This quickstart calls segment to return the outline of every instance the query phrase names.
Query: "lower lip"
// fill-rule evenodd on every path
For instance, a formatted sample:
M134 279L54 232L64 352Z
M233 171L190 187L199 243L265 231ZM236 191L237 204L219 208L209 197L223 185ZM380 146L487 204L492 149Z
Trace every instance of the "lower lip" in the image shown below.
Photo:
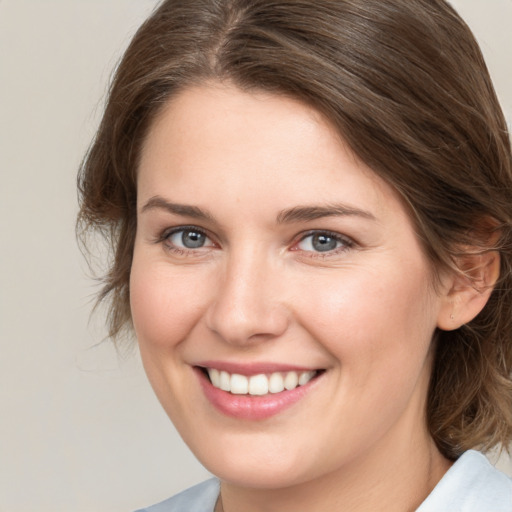
M240 419L256 421L266 419L276 415L287 409L302 399L317 383L321 376L317 376L306 384L293 389L274 394L268 394L263 396L241 395L232 394L214 387L204 373L200 369L195 368L196 374L198 375L201 386L206 397L215 408L225 415Z

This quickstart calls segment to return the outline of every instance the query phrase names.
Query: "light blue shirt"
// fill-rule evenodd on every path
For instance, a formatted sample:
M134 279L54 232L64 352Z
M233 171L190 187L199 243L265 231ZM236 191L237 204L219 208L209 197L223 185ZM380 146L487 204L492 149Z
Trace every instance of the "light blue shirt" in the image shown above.
M484 455L476 451L470 450L462 455L447 472L424 502L417 510L417 512L512 512L512 480L492 466Z
M512 512L512 480L504 474L494 468L482 454L476 451L471 450L464 453L453 465L416 512ZM214 512L214 507L220 491L220 482L216 479L211 479L184 491L165 501L136 512Z

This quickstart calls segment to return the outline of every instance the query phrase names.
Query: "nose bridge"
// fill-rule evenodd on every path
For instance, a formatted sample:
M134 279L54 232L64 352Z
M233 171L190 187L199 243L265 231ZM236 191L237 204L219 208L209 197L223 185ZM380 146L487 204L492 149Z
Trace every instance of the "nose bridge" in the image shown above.
M271 257L263 250L255 249L251 244L232 251L231 255L226 259L224 269L218 277L218 289L209 309L207 319L209 328L214 331L229 343L242 344L249 343L257 340L273 338L283 333L286 329L288 321L288 313L280 295L279 270Z

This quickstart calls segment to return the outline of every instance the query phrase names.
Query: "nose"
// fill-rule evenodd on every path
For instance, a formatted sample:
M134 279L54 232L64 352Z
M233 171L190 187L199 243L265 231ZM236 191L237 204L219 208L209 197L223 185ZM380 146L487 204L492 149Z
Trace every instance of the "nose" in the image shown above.
M207 326L225 341L231 344L242 346L251 345L259 341L269 340L278 337L284 333L288 327L289 321L289 310L282 299L282 275L278 268L272 265L264 255L246 251L244 255L238 254L226 260L224 271L219 274L217 282L218 286L206 315Z

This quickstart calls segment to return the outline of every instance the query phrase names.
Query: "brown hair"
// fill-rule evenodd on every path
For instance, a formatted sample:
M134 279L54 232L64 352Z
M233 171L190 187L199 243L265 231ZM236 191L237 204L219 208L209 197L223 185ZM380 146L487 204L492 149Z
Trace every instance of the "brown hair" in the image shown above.
M194 0L166 0L138 30L118 68L110 89L104 116L95 139L81 167L79 182L81 205L77 230L83 241L88 231L99 230L112 243L113 257L99 300L110 299L109 334L116 339L130 323L129 279L136 224L136 173L141 146L150 124L167 100L182 88L209 80L226 80L245 90L263 90L292 96L313 106L331 121L357 156L397 190L410 209L420 237L434 268L455 267L461 247L500 251L501 276L483 312L468 324L452 332L439 331L427 411L430 432L444 455L453 459L472 446L487 449L512 440L512 171L510 139L483 57L468 27L444 0Z

